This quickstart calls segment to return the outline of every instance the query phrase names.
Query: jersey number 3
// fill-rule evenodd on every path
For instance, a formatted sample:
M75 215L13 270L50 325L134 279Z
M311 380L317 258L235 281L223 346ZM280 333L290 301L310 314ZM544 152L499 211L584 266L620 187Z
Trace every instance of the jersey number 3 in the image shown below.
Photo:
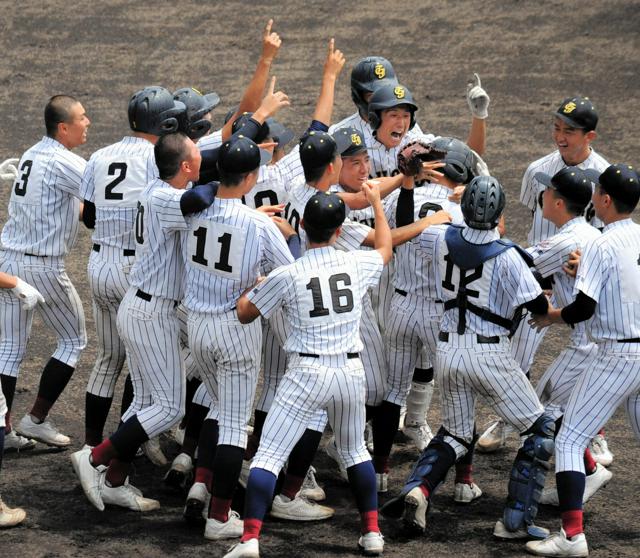
M351 285L351 279L349 275L345 273L340 273L329 276L328 281L333 311L337 314L349 312L353 310L354 306L354 299L352 291L346 287ZM326 316L330 313L329 309L324 306L323 295L319 277L313 277L306 286L307 290L311 291L313 299L313 309L309 312L309 316L313 318L315 317ZM344 284L344 288L339 288L338 283Z
M22 165L20 169L23 172L19 179L16 180L14 190L16 196L25 196L26 194L29 177L32 168L33 162L30 160L25 160Z

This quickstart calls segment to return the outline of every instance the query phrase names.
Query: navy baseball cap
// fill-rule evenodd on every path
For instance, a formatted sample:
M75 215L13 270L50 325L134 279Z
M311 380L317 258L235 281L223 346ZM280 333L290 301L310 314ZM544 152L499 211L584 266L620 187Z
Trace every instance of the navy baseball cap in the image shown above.
M367 148L362 135L358 130L352 127L346 127L336 130L332 135L338 147L338 151L342 157L347 157L355 155L361 152L366 152Z
M589 98L577 96L565 99L554 114L572 127L584 130L586 132L595 130L598 122L598 114L593 104Z
M346 207L343 201L337 194L328 192L318 192L312 196L306 204L303 216L304 228L310 228L316 231L331 229L337 229L344 222L346 215Z
M294 137L294 133L276 120L272 118L268 118L266 122L269 128L269 136L278 144L278 148L284 148Z
M251 172L255 170L260 166L269 162L271 158L271 154L264 150L260 149L254 141L242 135L240 135L223 143L219 150L217 164L220 171L239 174Z
M618 163L609 166L605 171L598 175L596 169L590 169L585 172L592 177L593 181L598 184L609 195L613 198L633 207L635 207L640 199L640 180L636 170L630 165Z
M565 198L573 202L578 203L586 207L591 199L593 190L592 179L588 177L582 169L574 166L570 166L562 169L555 174L552 177L545 173L535 173L534 178L544 185L552 188Z
M326 132L312 131L301 138L300 143L300 157L303 167L307 169L313 169L325 166L333 161L338 150L336 142L332 136Z

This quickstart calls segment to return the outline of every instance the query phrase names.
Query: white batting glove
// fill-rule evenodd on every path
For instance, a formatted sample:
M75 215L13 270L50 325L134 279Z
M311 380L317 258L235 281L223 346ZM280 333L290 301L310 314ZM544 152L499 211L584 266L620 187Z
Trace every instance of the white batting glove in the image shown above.
M473 117L480 119L486 119L488 116L488 107L490 103L490 99L486 91L482 88L480 78L478 74L474 72L474 82L468 83L467 88L467 101Z
M34 287L19 278L18 277L16 287L12 288L11 290L16 297L20 299L23 310L31 310L39 303L44 303L45 301L41 293Z
M16 166L19 162L19 158L10 158L0 163L0 179L4 180L13 181L17 178L18 174L18 170Z

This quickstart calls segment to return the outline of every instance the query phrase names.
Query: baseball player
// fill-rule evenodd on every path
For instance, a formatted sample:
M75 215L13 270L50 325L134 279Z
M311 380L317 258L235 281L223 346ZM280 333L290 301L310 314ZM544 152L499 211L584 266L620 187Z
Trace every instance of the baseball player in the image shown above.
M252 463L247 489L244 526L241 542L228 553L227 557L258 556L258 541L263 519L280 470L293 447L318 409L325 409L336 436L338 450L345 463L361 517L361 536L357 544L368 555L380 555L385 545L377 523L377 500L374 471L364 441L364 371L358 355L363 346L358 333L362 300L371 286L379 279L382 268L391 258L391 233L385 219L378 191L366 185L364 189L374 208L378 224L375 234L375 251L352 251L348 256L333 249L347 211L344 203L336 194L318 193L311 197L303 214L302 226L307 234L308 252L294 264L281 268L272 274L260 285L238 301L238 318L248 323L261 315L268 316L281 306L291 329L285 348L289 356L286 373L266 420L260 447Z
M636 171L629 165L615 164L609 166L598 177L596 171L585 171L597 184L592 199L595 215L605 226L602 233L584 247L574 287L575 300L562 308L551 308L547 316L534 316L532 322L538 327L545 327L553 323L577 324L586 321L586 334L597 343L596 357L578 378L567 403L562 425L556 440L556 478L563 529L543 540L527 543L527 551L540 556L588 556L588 546L583 530L583 494L585 490L585 475L583 453L589 442L606 423L621 404L625 404L634 433L640 440L640 263L640 226L630 218L640 199L640 183Z
M191 219L184 252L186 265L186 286L184 303L189 312L189 340L195 362L211 397L216 398L219 411L217 445L213 467L212 497L204 536L209 539L233 538L241 535L241 523L237 514L230 510L232 496L239 477L247 438L246 429L252 408L260 362L261 328L259 322L245 327L237 321L235 314L236 301L245 289L253 285L260 274L291 262L293 258L281 233L268 217L242 204L241 197L252 189L257 179L259 165L267 163L271 155L261 151L253 141L241 136L224 143L220 150L218 164L221 179L216 200L209 208Z
M134 226L140 194L147 184L159 176L152 150L160 135L178 129L178 119L185 111L183 103L175 103L170 92L163 87L145 87L133 95L129 101L128 116L131 134L121 140L94 153L89 160L83 176L80 192L84 203L83 222L93 230L92 239L93 244L88 266L89 285L91 290L97 338L97 352L96 361L88 381L85 403L85 444L94 447L102 442L104 429L118 378L125 360L125 347L118 334L116 322L118 309L129 287L129 273L135 258L135 243Z
M197 180L201 158L200 151L188 137L179 132L164 135L155 143L154 154L159 176L147 185L140 196L135 222L136 259L130 274L130 285L118 311L118 331L125 345L128 364L134 388L134 400L122 418L122 424L113 435L92 449L84 448L71 456L74 469L89 500L98 509L103 510L105 503L124 507L137 511L150 511L159 508L159 501L144 498L127 480L132 460L142 443L167 430L179 421L184 412L185 382L183 364L180 351L179 330L176 308L183 295L183 268L180 231L188 229L186 215L200 211L213 201L217 184L199 186L185 191L190 182ZM174 107L184 110L184 104L174 101ZM109 466L104 472L102 466Z
M19 174L13 185L8 209L9 217L1 233L0 271L19 276L39 290L47 301L39 309L45 325L53 331L57 339L57 348L43 369L35 403L16 428L19 434L53 446L64 447L70 445L71 439L57 430L47 416L73 374L80 353L86 344L85 321L81 301L65 270L64 258L76 241L80 213L80 185L86 161L70 151L85 143L90 122L81 103L71 96L57 95L49 100L44 111L46 134L39 142L25 152L18 165ZM25 309L9 294L2 290L0 304L0 380L8 408L7 419L8 425L20 365L24 357L35 311Z
M0 289L10 291L8 292L18 300L25 310L31 310L39 303L44 303L44 299L38 290L33 287L19 278L0 271ZM0 497L0 528L5 528L17 525L26 519L26 512L20 508L11 508L4 503ZM5 398L0 388L0 473L2 466L2 457L5 450L5 417L8 411Z
M566 166L576 166L581 169L594 169L601 172L608 166L608 162L594 150L591 144L597 137L598 114L592 102L587 97L571 97L564 100L554 114L552 137L557 149L551 153L531 163L523 176L520 197L521 203L531 210L533 219L531 228L528 234L529 245L533 246L555 234L557 230L556 226L544 217L541 206L541 198L546 186L534 178L538 172L551 176ZM530 327L527 320L522 320L512 338L513 354L523 370L528 374L544 334ZM491 452L504 446L507 434L504 422L500 421L491 424L479 438L477 446L480 451ZM611 455L602 436L598 436L594 441L594 458L599 459L603 456L609 465ZM586 221L601 229L602 225L595 217L592 207L586 209Z
M404 512L404 521L411 530L422 532L426 527L426 514L435 490L443 481L449 468L466 453L474 435L474 413L476 394L482 394L498 414L514 425L526 438L512 467L508 499L503 519L498 522L494 534L506 538L544 536L545 532L532 524L537 511L537 482L544 477L545 466L553 450L554 419L545 414L532 386L511 356L507 335L517 308L522 305L539 314L544 314L548 306L547 300L525 261L526 253L509 241L500 240L496 228L505 204L504 192L495 177L480 176L473 179L463 194L461 206L466 226L433 227L425 230L420 237L421 252L435 274L438 293L445 305L436 355L436 377L441 391L443 406L443 425L417 461L400 495L381 508L384 514L397 518Z

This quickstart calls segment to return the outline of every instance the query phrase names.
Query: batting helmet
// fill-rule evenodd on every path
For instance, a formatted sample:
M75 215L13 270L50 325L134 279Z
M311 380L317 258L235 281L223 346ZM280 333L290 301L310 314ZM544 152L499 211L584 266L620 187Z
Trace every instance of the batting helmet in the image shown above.
M364 116L368 115L368 104L365 98L365 93L373 93L379 86L388 84L397 85L398 83L395 72L390 62L385 58L377 56L371 56L360 59L353 68L351 74L351 93L352 99L356 105L360 114Z
M158 136L177 131L179 127L179 116L186 112L186 105L179 101L175 101L172 95L167 89L157 86L149 86L135 93L130 99L128 107L128 117L131 130Z
M497 226L505 206L506 201L504 192L502 187L496 178L489 176L479 176L474 178L466 188L463 194L461 202L461 210L465 221L470 228L484 230L490 230Z
M383 110L405 105L411 114L410 130L415 126L415 113L418 108L409 89L401 85L387 84L376 89L370 99L368 107L368 119L371 126L374 131L379 128L382 120L381 113Z
M204 118L204 116L216 107L220 102L220 97L214 92L205 95L193 88L182 88L174 92L173 96L174 100L182 102L186 107L186 112L180 116L180 130L190 137L194 141L204 136L210 131L212 124L210 120Z
M439 137L430 144L436 151L442 151L446 153L445 157L441 161L446 165L435 170L442 173L454 182L461 184L467 184L477 175L476 170L476 158L472 150L464 143L456 138L448 137Z

